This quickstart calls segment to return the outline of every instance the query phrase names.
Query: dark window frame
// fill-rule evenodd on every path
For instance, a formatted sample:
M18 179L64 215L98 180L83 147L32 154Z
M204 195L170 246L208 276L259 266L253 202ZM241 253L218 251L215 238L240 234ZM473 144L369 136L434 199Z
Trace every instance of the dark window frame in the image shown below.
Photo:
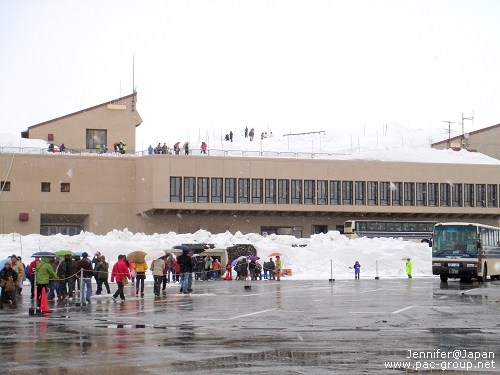
M251 203L250 202L250 179L248 178L239 178L238 181L238 203L247 204Z
M196 202L196 178L194 177L184 177L183 184L184 188L183 190L184 202L188 203L192 203Z
M317 204L320 205L327 205L328 203L328 181L326 180L318 180L317 183Z
M302 204L302 197L303 185L302 180L291 180L291 204Z
M303 186L304 188L304 204L310 205L314 205L315 203L315 187L316 185L315 180L304 180Z
M290 181L287 179L278 179L278 204L289 204L290 200Z
M200 203L209 203L210 195L210 179L207 177L198 177L197 180L197 202Z
M170 178L170 202L182 202L182 177L172 176Z
M211 178L210 185L211 197L211 203L222 203L223 201L224 192L223 185L224 185L223 178Z
M237 179L235 178L225 178L224 185L224 202L227 203L236 203L237 185Z
M274 179L265 179L265 203L268 204L276 204L276 180Z

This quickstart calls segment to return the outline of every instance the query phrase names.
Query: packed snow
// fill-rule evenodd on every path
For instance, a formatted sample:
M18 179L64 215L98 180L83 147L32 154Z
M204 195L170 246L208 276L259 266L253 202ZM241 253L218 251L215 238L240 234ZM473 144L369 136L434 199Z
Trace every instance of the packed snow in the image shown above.
M15 254L21 256L24 262L29 262L31 255L39 251L54 251L68 249L77 252L86 252L92 257L98 251L107 258L111 265L115 263L119 254L127 254L138 249L147 252L172 249L175 245L198 243L207 243L214 244L216 249L225 249L236 244L253 244L262 263L269 259L269 254L276 252L281 253L283 269L292 269L292 275L282 279L301 280L321 280L354 278L354 272L351 268L357 260L361 265L361 278L373 278L377 275L381 278L406 278L404 258L408 257L412 259L414 277L431 276L431 251L428 244L405 241L401 239L349 239L335 231L300 239L286 235L270 235L266 237L257 234L227 233L215 234L202 230L192 234L178 234L174 233L147 235L140 233L133 233L125 229L113 231L103 236L87 232L75 236L55 235L51 236L8 234L0 235L0 260ZM152 280L152 274L148 271L147 279ZM210 255L210 249L200 255Z

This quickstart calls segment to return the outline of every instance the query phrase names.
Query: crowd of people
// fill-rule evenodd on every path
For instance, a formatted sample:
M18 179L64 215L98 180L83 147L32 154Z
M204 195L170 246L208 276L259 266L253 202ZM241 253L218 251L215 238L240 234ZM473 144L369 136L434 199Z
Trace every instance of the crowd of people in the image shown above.
M29 280L31 287L31 300L37 299L37 307L41 306L44 291L49 301L63 301L67 299L76 300L77 291L80 291L81 302L91 303L93 278L96 286L95 295L108 294L112 293L108 280L117 284L117 289L111 297L115 302L119 298L125 302L124 288L129 282L134 286L136 295L144 297L146 273L150 269L154 280L154 296L159 297L161 291L165 292L168 283L180 283L180 292L185 294L193 292L193 281L210 281L220 279L233 280L233 269L236 273L236 280L280 280L282 268L279 256L261 264L258 257L241 257L234 261L227 261L224 275L219 259L210 255L203 256L192 251L183 251L178 257L171 253L152 261L149 265L146 261L134 262L128 261L126 255L120 255L111 270L106 257L97 251L91 261L87 252L83 252L80 256L74 255L69 250L66 255L37 257L26 267L19 257L13 254L0 271L0 285L1 289L0 310L9 303L11 308L17 308L17 298L22 294L23 282Z

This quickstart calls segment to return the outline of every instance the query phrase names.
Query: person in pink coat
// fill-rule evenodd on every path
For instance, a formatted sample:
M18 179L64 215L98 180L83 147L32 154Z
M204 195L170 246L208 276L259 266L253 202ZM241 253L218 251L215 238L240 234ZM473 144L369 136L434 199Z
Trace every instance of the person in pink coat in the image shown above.
M125 302L125 296L123 290L125 284L122 281L124 277L130 280L130 273L129 268L125 262L125 255L119 255L117 263L113 267L111 275L111 282L117 282L118 289L112 297L113 301L116 302L118 296L120 296L121 300Z

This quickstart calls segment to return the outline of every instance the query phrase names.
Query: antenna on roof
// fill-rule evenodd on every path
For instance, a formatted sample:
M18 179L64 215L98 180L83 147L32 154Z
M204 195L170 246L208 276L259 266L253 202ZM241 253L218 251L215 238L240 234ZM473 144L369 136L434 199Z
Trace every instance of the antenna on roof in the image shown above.
M133 54L133 67L132 71L133 89L132 101L131 110L134 111L135 109L135 91L136 93L135 86L135 82L134 84L135 76L135 57Z

